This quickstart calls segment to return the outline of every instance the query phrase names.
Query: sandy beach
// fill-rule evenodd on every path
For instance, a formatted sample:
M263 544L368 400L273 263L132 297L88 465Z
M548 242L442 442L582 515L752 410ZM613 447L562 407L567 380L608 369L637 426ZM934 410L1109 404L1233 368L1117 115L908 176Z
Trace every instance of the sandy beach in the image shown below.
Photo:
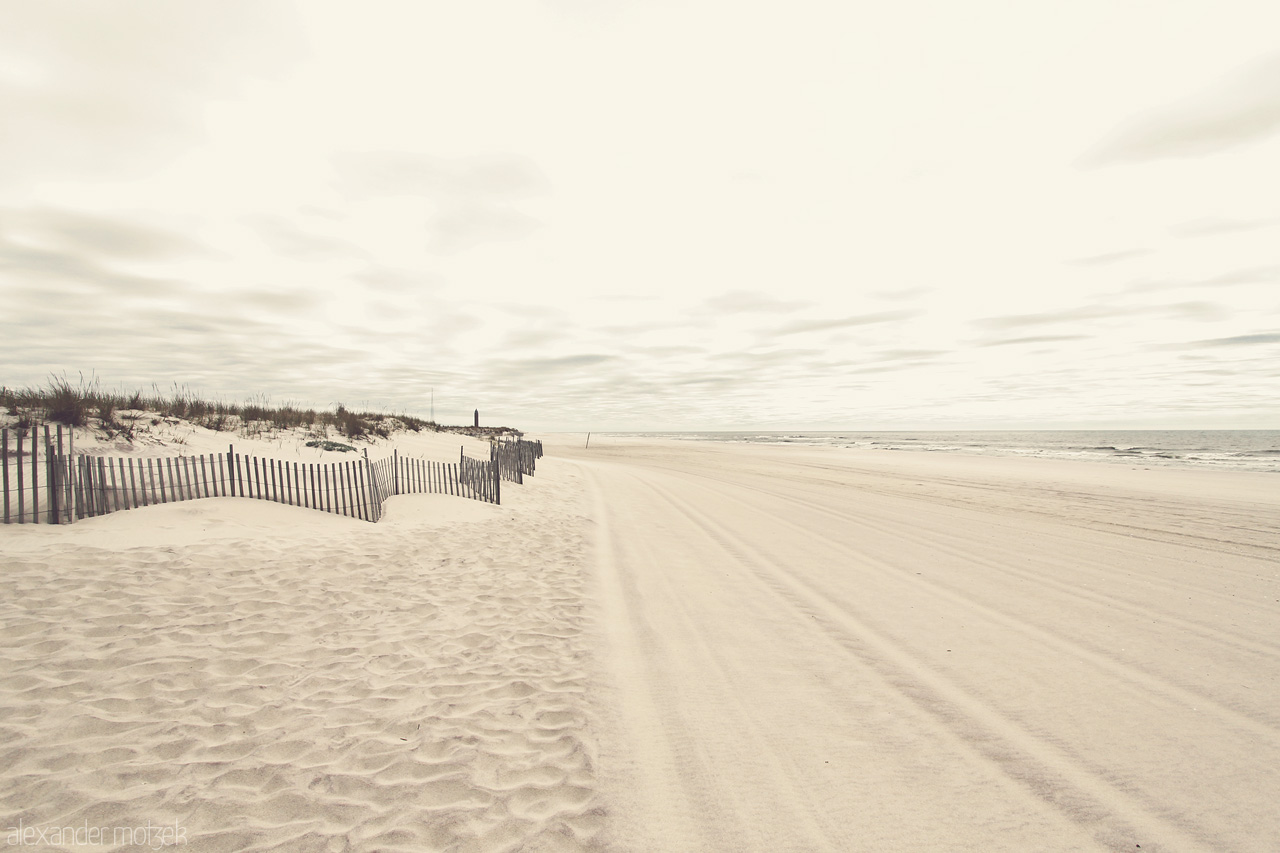
M190 850L707 851L1275 851L1280 841L1280 490L1267 474L935 454L699 443L560 435L525 485L504 490L501 507L439 495L393 497L379 525L234 497L150 508L62 526L0 528L0 828L171 826ZM62 843L44 849L137 849Z

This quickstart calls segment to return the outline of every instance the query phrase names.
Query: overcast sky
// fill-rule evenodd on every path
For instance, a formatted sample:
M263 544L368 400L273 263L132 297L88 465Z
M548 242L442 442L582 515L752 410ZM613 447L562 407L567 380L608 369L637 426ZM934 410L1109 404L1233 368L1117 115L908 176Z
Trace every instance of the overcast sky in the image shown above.
M1280 428L1280 4L1272 0L981 0L883 3L726 0L544 0L521 2L0 1L0 385L42 385L51 374L96 374L108 389L183 385L210 398L371 407L427 415L432 387L439 421L464 422L478 406L483 421L539 430L780 428L1145 427Z

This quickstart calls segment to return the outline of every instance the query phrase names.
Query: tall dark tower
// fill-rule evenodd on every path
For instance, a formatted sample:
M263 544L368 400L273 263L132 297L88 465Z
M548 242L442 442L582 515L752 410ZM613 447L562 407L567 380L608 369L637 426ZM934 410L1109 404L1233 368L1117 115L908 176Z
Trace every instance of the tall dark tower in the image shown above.
M478 409L476 409L474 416L474 427L478 429L479 425L479 420Z

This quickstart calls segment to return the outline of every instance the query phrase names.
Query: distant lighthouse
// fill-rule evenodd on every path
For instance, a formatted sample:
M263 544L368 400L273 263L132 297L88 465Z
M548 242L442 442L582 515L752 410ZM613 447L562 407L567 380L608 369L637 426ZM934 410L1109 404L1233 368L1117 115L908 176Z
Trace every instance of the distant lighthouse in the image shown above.
M477 430L479 427L479 418L478 409L476 409L474 415L474 426Z

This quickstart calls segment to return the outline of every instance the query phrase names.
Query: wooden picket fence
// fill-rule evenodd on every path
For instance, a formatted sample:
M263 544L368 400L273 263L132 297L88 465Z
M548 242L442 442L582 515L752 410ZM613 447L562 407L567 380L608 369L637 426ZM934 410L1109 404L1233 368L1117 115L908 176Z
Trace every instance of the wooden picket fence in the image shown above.
M500 479L522 484L524 475L533 475L536 467L536 460L542 457L543 453L541 441L530 441L521 439L497 442L494 446L493 461L499 467Z
M521 483L524 473L533 474L534 461L542 455L541 442L519 441L492 445L490 460L469 459L463 450L457 464L401 456L397 450L385 458L371 462L366 450L362 459L329 463L290 462L237 453L232 444L226 453L143 458L76 455L70 430L64 443L63 427L23 430L0 429L0 454L3 464L3 523L72 523L79 519L159 504L213 497L248 497L315 509L373 522L379 521L385 501L395 494L443 493L499 504L502 479Z

